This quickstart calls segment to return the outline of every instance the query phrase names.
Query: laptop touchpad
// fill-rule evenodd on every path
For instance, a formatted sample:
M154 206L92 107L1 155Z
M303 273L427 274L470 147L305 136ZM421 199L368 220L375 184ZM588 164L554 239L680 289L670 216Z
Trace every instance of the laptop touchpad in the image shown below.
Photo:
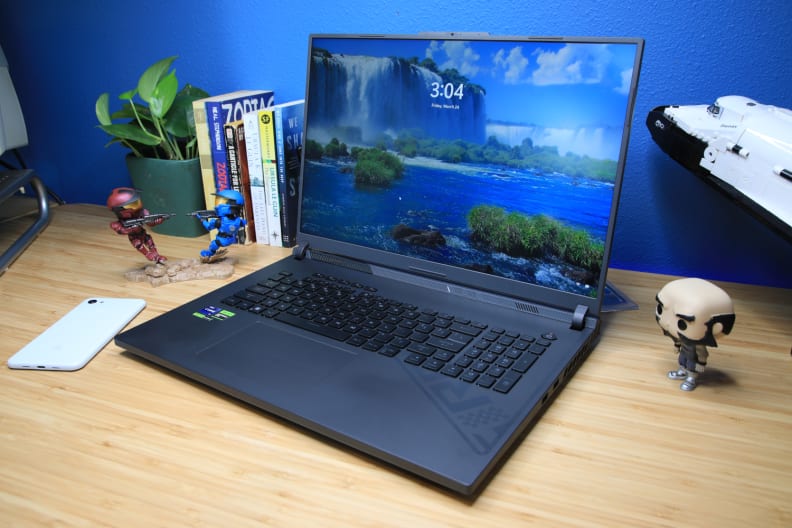
M269 388L291 392L296 389L303 390L316 384L345 366L356 354L341 349L288 328L279 328L264 322L256 322L243 328L197 353L207 370L204 374L222 383L241 388L240 383L252 394L259 393L262 388Z

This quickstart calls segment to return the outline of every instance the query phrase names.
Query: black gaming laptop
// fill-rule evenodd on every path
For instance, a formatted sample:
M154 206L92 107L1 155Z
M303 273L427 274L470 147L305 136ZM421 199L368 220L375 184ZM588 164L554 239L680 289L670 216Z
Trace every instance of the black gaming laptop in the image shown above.
M643 45L642 39L493 37L482 34L424 34L409 36L313 35L309 47L298 243L293 255L119 335L115 342L130 352L329 438L466 496L477 493L496 467L595 344Z

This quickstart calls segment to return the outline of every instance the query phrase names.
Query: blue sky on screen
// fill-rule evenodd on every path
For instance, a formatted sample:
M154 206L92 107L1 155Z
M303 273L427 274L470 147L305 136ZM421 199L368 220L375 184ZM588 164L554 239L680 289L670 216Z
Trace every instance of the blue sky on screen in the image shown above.
M334 53L377 57L432 58L441 70L454 68L471 81L485 88L488 120L561 128L600 126L619 127L623 125L635 51L635 45L624 44L498 41L422 40L316 39L314 45Z

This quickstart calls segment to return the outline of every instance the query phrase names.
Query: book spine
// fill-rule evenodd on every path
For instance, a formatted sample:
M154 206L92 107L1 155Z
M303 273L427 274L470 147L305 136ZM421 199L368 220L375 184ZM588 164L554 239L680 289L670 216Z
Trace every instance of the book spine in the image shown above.
M250 185L250 199L256 235L256 242L262 244L269 244L266 205L266 198L264 189L258 112L249 112L243 116L246 139L246 144Z
M241 174L240 164L240 154L239 150L240 140L238 133L238 124L241 122L235 121L224 126L224 133L226 144L226 154L228 161L228 169L230 188L240 193L244 197ZM240 243L247 244L254 242L255 237L251 235L251 230L245 225L244 237L240 239ZM246 220L248 224L253 224L243 206L240 216ZM244 140L244 132L242 137Z
M230 188L230 182L228 174L228 163L223 129L225 124L225 120L222 115L221 101L205 101L208 131L210 139L210 153L214 175L215 193Z
M278 192L277 167L277 160L274 117L272 110L262 110L259 114L259 126L264 189L266 196L266 203L269 244L273 246L281 246L280 210Z
M286 159L284 135L284 115L283 108L276 106L273 110L273 119L275 127L276 162L277 170L277 199L279 203L279 221L281 229L281 237L280 242L283 247L291 247L287 245L287 228L285 216L285 205L283 199L283 189L285 188L286 174Z
M244 207L245 217L247 221L246 229L247 231L247 238L250 243L255 243L256 239L255 224L250 189L250 184L249 169L247 153L247 139L244 122L241 120L236 122L237 142L237 149L239 157L239 169L241 185L241 192L245 201Z
M278 121L281 125L279 135L276 139L280 145L278 153L283 155L279 160L279 184L281 211L282 243L283 247L293 247L296 243L297 226L299 202L298 198L302 151L302 132L304 112L304 101L299 100L280 108L276 107L276 112L282 113Z
M236 130L234 125L231 123L224 126L224 131L226 154L226 159L228 160L227 169L229 184L227 188L239 191L241 189L239 171L239 162L236 139Z
M210 151L210 140L205 106L203 100L193 101L193 109L196 131L196 135L199 157L205 202L205 209L214 209L214 199L212 194L216 192L215 187L214 173L212 165L212 159Z

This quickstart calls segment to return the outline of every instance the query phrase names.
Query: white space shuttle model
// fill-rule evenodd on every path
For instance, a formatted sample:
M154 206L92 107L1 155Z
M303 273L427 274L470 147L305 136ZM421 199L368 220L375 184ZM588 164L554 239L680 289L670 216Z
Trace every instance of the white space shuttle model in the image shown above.
M649 112L646 123L655 142L671 157L690 170L700 175L739 202L792 243L792 110L761 104L744 96L722 96L711 105L661 106Z

